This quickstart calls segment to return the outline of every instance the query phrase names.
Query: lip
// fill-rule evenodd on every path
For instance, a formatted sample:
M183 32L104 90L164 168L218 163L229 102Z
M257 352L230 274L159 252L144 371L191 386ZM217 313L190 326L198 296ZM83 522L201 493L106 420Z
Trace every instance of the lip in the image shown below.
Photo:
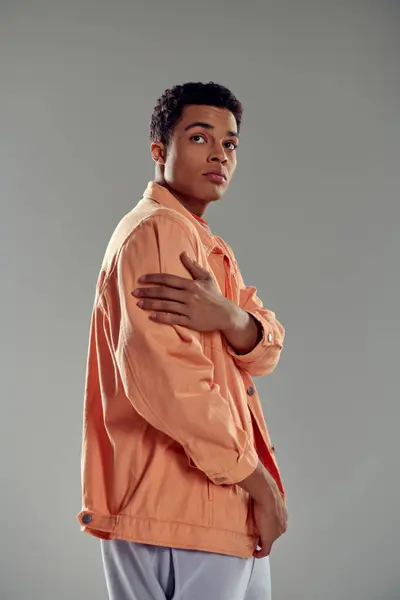
M211 181L221 184L226 182L227 178L224 172L220 171L210 171L203 174L205 177Z

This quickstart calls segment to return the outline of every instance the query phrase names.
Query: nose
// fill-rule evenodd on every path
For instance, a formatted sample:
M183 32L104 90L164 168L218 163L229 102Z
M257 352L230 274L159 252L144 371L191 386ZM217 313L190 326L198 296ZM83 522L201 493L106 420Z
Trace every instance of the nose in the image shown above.
M218 162L223 164L227 162L227 157L225 151L225 150L221 145L220 147L216 147L213 151L210 156L210 161L213 162Z

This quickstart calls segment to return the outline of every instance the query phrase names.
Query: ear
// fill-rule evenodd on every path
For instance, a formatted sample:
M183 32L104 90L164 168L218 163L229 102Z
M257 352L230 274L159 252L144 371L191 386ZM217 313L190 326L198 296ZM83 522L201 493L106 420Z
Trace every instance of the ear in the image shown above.
M151 154L154 162L158 164L159 165L165 165L166 157L166 149L165 144L164 144L160 142L152 142L151 147Z

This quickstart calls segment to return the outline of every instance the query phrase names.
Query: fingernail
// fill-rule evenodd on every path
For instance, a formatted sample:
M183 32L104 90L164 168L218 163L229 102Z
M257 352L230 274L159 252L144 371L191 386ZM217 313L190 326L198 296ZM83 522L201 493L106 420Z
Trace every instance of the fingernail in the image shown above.
M143 307L144 303L141 299L137 304L137 306L142 307Z

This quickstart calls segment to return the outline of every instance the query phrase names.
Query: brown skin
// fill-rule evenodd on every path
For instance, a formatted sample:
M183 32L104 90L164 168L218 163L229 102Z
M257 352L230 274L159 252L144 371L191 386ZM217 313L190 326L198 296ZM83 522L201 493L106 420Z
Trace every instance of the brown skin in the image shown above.
M228 187L236 168L236 149L238 142L236 119L227 109L205 106L187 106L175 128L168 148L162 142L153 142L151 146L152 157L156 164L156 181L170 191L189 212L202 218L209 203L221 199ZM152 311L149 318L160 323L185 326L196 331L220 331L239 355L247 353L256 347L262 333L261 328L253 317L219 292L210 273L195 262L184 252L179 256L192 278L184 278L165 273L145 274L138 282L157 285L135 289L132 294L140 299L138 304L143 310ZM287 516L286 508L278 487L260 461L255 471L238 485L247 491L254 500L254 515L260 536L259 545L261 549L254 552L256 559L269 555L273 543L286 530ZM222 185L207 179L203 174L220 169L226 174L226 180ZM190 126L199 122L205 125Z
M195 262L184 252L180 257L188 272L192 275L193 279L186 278L164 273L146 274L139 279L140 283L149 283L158 284L157 287L138 288L133 291L133 295L141 299L137 304L141 309L152 311L149 318L160 323L180 325L199 332L221 331L238 354L245 354L249 352L256 346L261 334L258 323L252 316L223 295L218 289L210 273Z
M238 136L231 133L237 133L237 125L235 117L229 110L210 106L194 106L185 106L182 116L175 126L168 148L161 142L152 142L151 147L151 153L156 166L156 181L169 189L185 208L194 214L201 217L204 213L209 203L220 199L227 190L237 165L236 151L239 141ZM217 168L222 168L228 177L224 184L220 185L205 178L204 173ZM189 127L194 123L204 123L209 127Z
M175 126L168 147L160 142L152 142L151 147L152 157L156 164L156 182L170 190L188 211L201 217L204 213L209 203L221 199L228 187L237 165L236 150L238 145L237 124L234 115L227 109L210 106L195 105L185 107L181 117ZM134 290L133 295L143 298L141 308L155 312L149 317L161 323L178 324L199 331L219 330L224 333L228 340L238 353L246 353L252 350L258 342L260 333L257 322L246 312L220 294L212 280L211 274L192 261L187 255L183 254L181 259L194 280L163 274L152 274L147 276L146 283L160 284L155 288L145 288ZM209 180L204 175L211 170L222 170L227 177L222 185Z

